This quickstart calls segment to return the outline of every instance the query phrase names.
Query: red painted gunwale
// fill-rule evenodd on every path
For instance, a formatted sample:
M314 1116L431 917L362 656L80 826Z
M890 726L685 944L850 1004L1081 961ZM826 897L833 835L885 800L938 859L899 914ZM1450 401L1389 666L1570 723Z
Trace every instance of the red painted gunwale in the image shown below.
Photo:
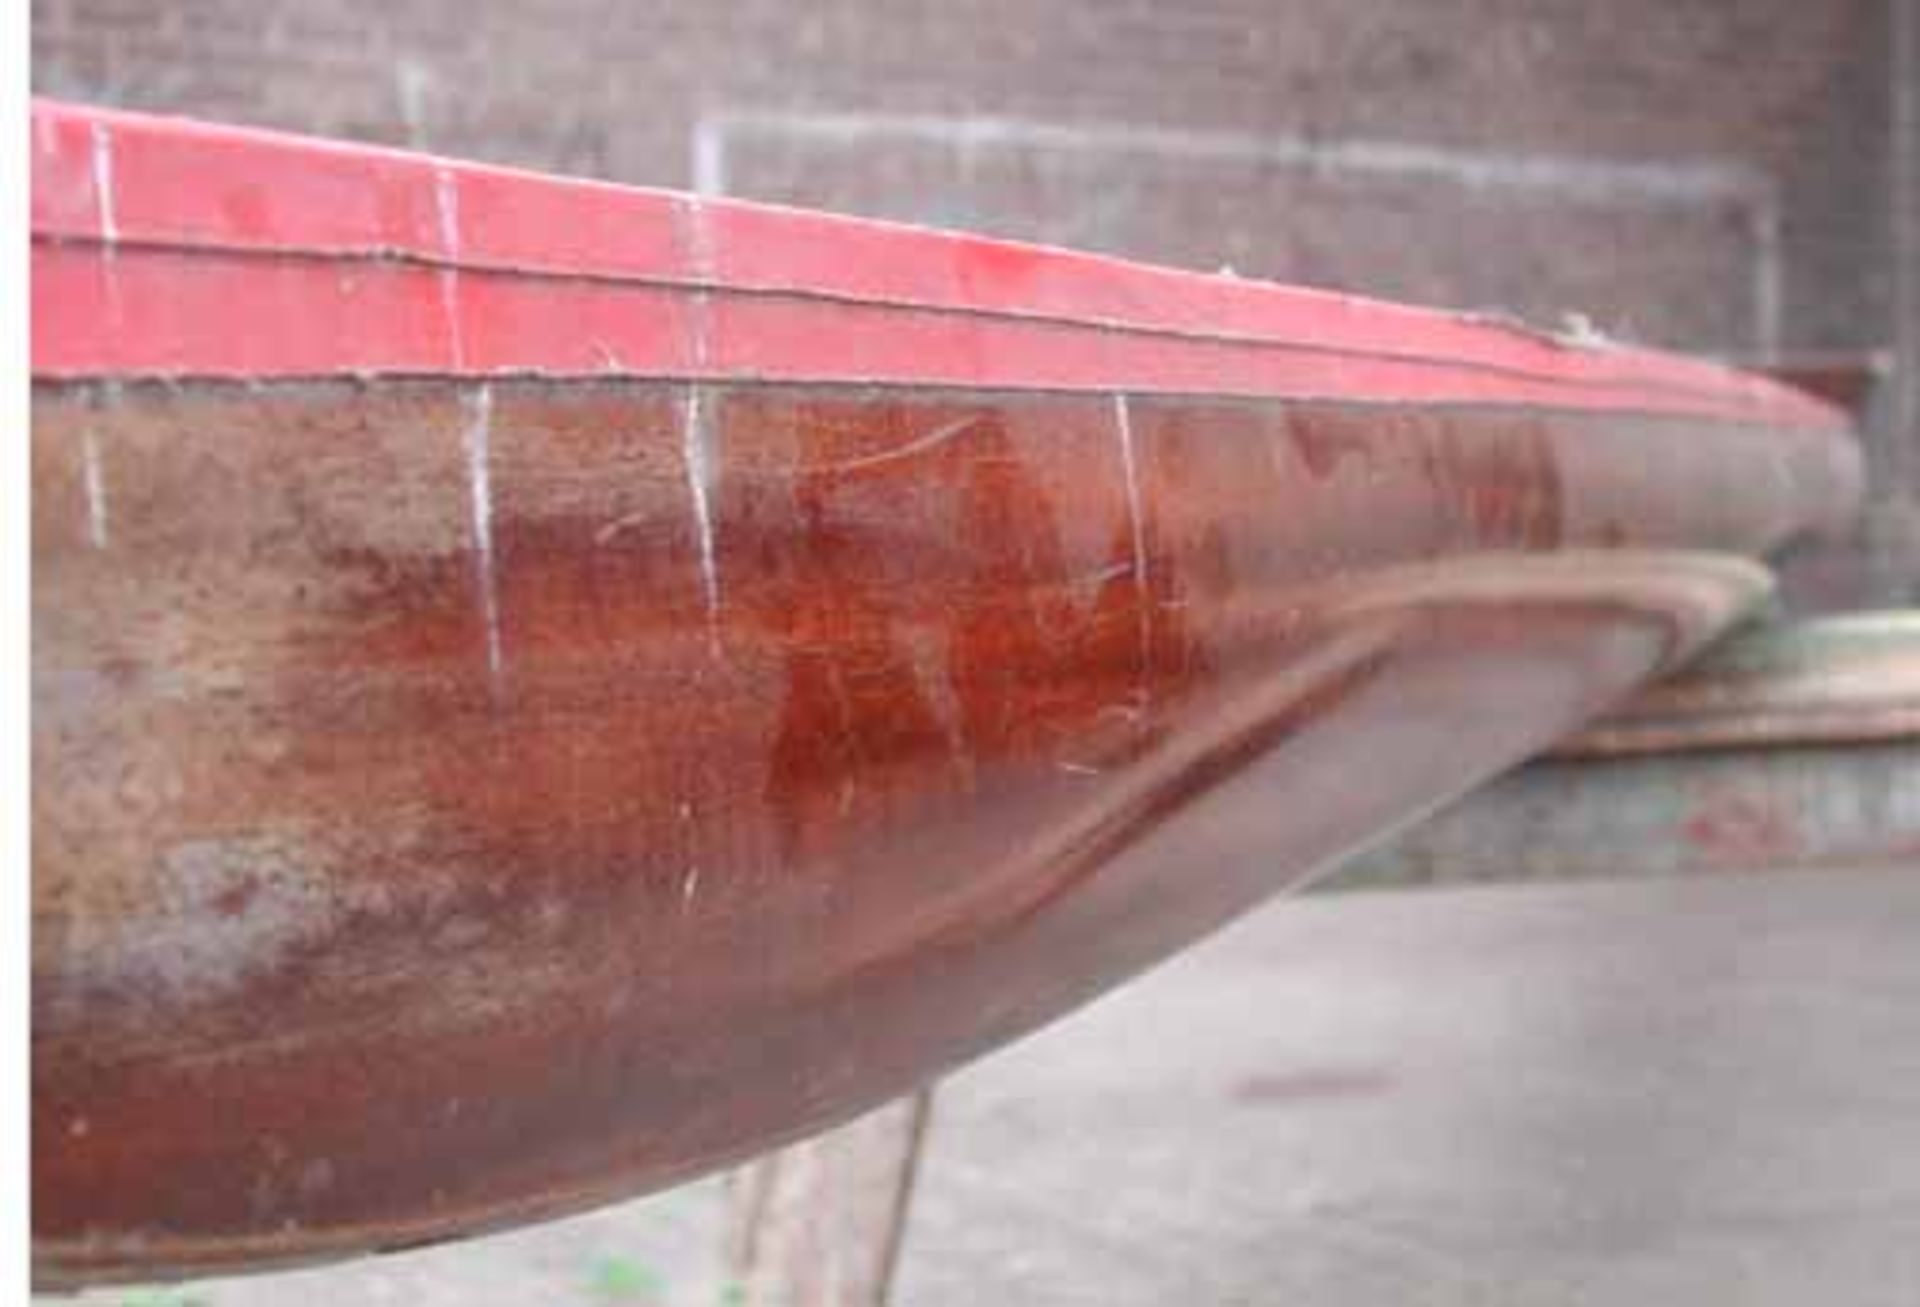
M38 377L208 376L253 378L363 374L619 376L1209 394L1383 402L1510 404L1674 414L1833 430L1845 425L1838 411L1791 388L1702 362L1632 348L1571 342L1497 322L1313 290L1152 268L1093 255L815 213L569 179L260 131L41 102L32 108L33 368Z

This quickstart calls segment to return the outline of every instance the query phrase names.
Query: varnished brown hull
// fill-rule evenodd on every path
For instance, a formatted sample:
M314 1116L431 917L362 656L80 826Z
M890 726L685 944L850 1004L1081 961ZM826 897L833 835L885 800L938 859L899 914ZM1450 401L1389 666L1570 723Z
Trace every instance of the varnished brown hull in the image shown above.
M1830 428L1567 405L1368 401L702 379L123 379L103 373L42 383L34 404L34 1210L37 1274L50 1283L253 1264L423 1241L662 1185L847 1116L1038 1025L1567 731L1723 626L1765 589L1744 562L1847 510L1852 453Z

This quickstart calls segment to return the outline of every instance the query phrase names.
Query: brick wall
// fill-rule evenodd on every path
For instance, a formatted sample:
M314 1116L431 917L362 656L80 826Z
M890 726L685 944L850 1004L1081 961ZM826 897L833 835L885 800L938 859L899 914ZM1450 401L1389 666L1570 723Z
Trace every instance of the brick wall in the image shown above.
M1550 325L1575 315L1613 333L1712 353L1903 348L1906 380L1887 389L1872 433L1877 509L1858 540L1791 569L1801 600L1826 607L1914 596L1920 589L1920 457L1914 454L1915 260L1912 83L1920 76L1911 0L1742 0L1738 3L1560 0L1190 0L903 0L467 3L451 0L203 0L159 6L136 0L34 0L34 84L46 94L307 130L643 183L705 189L1086 246L1163 262L1327 285L1461 307L1506 309Z

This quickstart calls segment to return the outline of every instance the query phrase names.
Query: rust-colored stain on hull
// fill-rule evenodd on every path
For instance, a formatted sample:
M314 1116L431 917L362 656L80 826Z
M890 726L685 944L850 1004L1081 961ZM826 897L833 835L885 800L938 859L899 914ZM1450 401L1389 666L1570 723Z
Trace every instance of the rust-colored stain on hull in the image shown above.
M40 391L35 413L36 711L35 1201L42 1253L61 1274L239 1260L412 1240L670 1181L851 1113L1045 1020L1394 822L1508 764L1589 715L1750 598L1753 576L1728 564L1658 567L1621 545L1675 544L1645 519L1641 486L1567 477L1582 442L1698 447L1703 477L1735 430L1500 413L1398 414L1306 405L1124 401L1056 397L585 385L328 384ZM1761 549L1777 521L1730 513L1711 546ZM704 441L712 461L693 494L688 453Z
M1055 1017L1245 909L1559 738L1724 627L1767 587L1750 559L1847 515L1858 465L1837 416L1809 399L1678 359L1591 350L1418 310L1145 270L1078 256L75 110L44 109L35 131L33 1196L36 1278L50 1285L255 1265L433 1240L665 1185L852 1115Z

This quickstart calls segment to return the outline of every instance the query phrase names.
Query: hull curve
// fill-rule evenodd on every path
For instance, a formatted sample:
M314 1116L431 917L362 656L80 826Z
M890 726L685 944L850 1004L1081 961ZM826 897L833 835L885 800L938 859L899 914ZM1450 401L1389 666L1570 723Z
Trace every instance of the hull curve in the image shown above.
M803 215L708 204L718 244L687 246L676 200L465 170L460 241L434 223L297 231L279 210L164 208L164 185L348 171L432 206L443 164L48 107L36 144L36 274L34 395L34 1191L36 1276L49 1285L264 1264L433 1240L667 1184L843 1118L1033 1028L1563 735L1714 635L1767 591L1753 559L1848 514L1859 471L1837 418L1812 400L1685 361L1581 350L1454 318ZM502 309L580 248L533 256L482 223L489 192L661 220L665 266L557 269L620 300L614 363L561 367L541 350L595 345L601 320ZM282 304L280 342L186 329L181 309L233 291L249 315ZM112 205L69 147L104 129L118 154ZM986 272L915 281L888 259ZM365 289L385 277L418 282L419 304ZM324 316L359 294L359 337ZM756 230L787 256L755 270Z

